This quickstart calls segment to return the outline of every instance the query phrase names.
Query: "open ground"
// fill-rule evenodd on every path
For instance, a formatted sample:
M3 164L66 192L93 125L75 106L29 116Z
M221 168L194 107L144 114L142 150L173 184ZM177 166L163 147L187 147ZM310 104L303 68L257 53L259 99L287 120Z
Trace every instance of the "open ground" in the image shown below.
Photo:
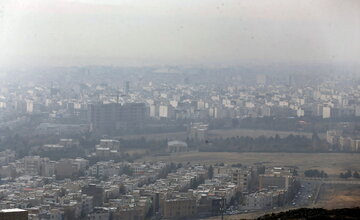
M241 153L233 152L186 152L182 153L178 153L164 156L150 156L139 159L142 161L160 161L181 163L185 163L189 162L194 163L209 164L222 163L230 164L237 163L241 163L245 165L251 165L261 163L266 166L297 166L300 173L308 169L318 169L323 170L331 176L336 177L342 172L348 169L353 170L360 170L360 154L356 153L286 153L282 152L270 153L263 153L245 152Z
M264 136L268 137L271 136L275 136L277 133L281 137L285 137L291 134L296 135L303 135L311 138L312 134L307 132L287 131L264 130L256 129L218 129L214 130L208 130L208 139L217 138L226 138L239 136L249 136L255 138L255 137ZM135 139L144 137L146 139L165 140L163 139L174 140L185 140L188 134L184 131L180 132L175 132L152 134L145 134L127 135L119 136L116 138L129 139ZM320 138L325 138L325 134L318 134Z
M352 207L359 207L360 205L360 185L342 184L324 184L321 188L318 201L315 207L319 207L329 209L347 208Z

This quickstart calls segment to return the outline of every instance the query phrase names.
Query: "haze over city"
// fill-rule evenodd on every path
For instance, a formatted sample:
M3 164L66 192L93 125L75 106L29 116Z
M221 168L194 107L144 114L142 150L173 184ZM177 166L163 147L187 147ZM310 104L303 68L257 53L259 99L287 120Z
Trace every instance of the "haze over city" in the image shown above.
M256 219L262 220L289 219L359 219L360 213L360 1L356 0L223 0L0 0L0 220L221 220Z
M22 1L18 0L2 0L1 35L1 52L0 61L1 66L28 65L32 66L53 65L152 65L156 64L219 65L228 65L282 63L330 63L359 65L360 49L360 14L360 2L356 0L345 1L335 0L306 1L284 0L254 1L245 0L241 1L230 0L226 1L211 0L205 1L165 1L159 0L151 1L137 0L133 1L89 0L76 0L72 1L60 0L51 1L37 0Z

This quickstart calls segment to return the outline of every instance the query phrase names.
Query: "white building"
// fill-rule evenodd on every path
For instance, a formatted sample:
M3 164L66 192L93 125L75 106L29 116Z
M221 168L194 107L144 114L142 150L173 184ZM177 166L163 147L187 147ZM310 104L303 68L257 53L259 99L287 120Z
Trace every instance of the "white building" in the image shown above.
M324 106L322 109L322 118L326 119L324 118L330 118L331 116L331 107L327 106Z
M167 152L173 153L178 152L184 152L188 151L188 147L187 143L186 143L182 141L169 141L168 144L167 148Z
M172 118L174 115L174 110L172 106L166 105L160 105L159 108L159 117L162 118Z

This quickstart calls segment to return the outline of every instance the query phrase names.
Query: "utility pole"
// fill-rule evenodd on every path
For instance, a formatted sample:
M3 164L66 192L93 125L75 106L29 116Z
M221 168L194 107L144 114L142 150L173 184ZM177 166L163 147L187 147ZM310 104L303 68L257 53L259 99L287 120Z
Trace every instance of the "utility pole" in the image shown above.
M225 204L225 199L226 198L222 197L221 206L221 220L224 220Z

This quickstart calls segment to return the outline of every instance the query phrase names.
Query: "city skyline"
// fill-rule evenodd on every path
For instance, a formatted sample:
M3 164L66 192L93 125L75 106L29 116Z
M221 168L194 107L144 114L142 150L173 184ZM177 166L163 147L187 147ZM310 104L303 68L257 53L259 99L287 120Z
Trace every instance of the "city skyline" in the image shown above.
M0 219L35 220L100 220L303 219L321 218L354 219L360 214L360 0L206 0L0 0Z

